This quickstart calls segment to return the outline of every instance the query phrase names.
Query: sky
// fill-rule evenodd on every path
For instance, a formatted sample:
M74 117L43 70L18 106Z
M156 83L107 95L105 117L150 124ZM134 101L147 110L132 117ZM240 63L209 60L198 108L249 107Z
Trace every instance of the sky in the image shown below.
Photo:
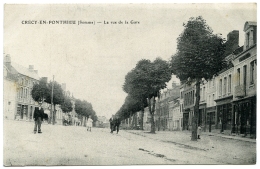
M3 53L11 55L11 61L27 67L32 64L40 77L48 77L48 81L52 80L52 75L58 83L66 83L66 89L72 93L75 98L87 101L91 103L98 116L105 116L108 118L117 112L122 105L127 94L122 89L126 74L133 69L138 61L142 59L150 59L152 62L157 56L168 61L176 51L176 40L183 30L183 23L187 22L190 17L202 16L215 33L221 33L222 37L226 38L227 34L234 30L239 30L239 45L242 46L244 42L244 37L243 28L246 21L257 21L256 8L256 4L192 4L97 4L45 5L41 4L35 5L4 5L4 32ZM77 24L49 24L49 21L59 21L61 20L76 21ZM180 82L174 75L168 85L170 89L172 81ZM95 24L82 24L78 25L78 21L87 22L95 22ZM22 24L26 21L37 21L37 24ZM48 24L40 24L40 21L46 21ZM132 19L136 24L131 24ZM117 24L111 24L111 22L117 22Z

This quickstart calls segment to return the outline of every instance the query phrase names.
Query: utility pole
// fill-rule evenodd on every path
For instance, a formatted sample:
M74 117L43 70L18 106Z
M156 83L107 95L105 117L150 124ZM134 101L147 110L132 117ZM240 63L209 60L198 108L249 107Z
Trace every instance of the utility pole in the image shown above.
M52 120L54 126L55 121L54 120L54 112L52 111L53 103L53 94L54 80L54 74L53 76L52 87L51 100L51 106ZM54 111L55 111L55 110L54 109Z

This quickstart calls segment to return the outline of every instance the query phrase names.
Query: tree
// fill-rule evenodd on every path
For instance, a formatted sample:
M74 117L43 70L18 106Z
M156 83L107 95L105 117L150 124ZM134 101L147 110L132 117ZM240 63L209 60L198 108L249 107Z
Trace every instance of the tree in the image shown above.
M72 105L71 99L67 96L65 96L63 102L61 104L61 108L63 112L67 113L72 111L73 110Z
M154 110L155 112L155 97L157 97L160 90L165 88L166 87L166 83L171 79L171 74L168 63L160 58L156 58L154 62L152 62L149 60L140 60L137 64L135 68L127 74L125 78L125 82L123 86L124 91L125 91L132 96L138 98L142 104L145 100L149 103L148 104L149 111L151 115L151 133L155 133Z
M86 118L89 118L89 116L92 116L93 121L97 120L96 113L93 109L92 104L84 100L82 101L78 99L76 99L75 104L75 110L79 117L79 120L80 118L82 123L84 117L85 120L84 120L86 123Z
M178 77L182 83L186 83L190 84L195 81L196 91L196 100L194 110L194 116L192 119L192 135L191 140L196 141L197 139L197 128L199 108L200 94L200 84L203 79L208 80L210 79L226 66L224 59L225 45L224 40L219 36L214 34L211 28L207 25L205 20L200 16L196 18L190 18L188 22L184 26L184 30L177 39L177 52L171 59L171 69L172 73Z
M51 97L52 86L53 84L53 99L54 111L50 113L50 121L52 121L54 126L56 118L56 111L55 106L59 104L60 105L64 102L64 98L63 89L62 89L60 84L59 84L55 81L53 82L48 83L49 93L48 97L46 98L46 102L50 104L51 104L51 99L52 95Z
M46 98L48 98L50 94L50 90L49 90L47 82L45 78L41 78L39 81L39 83L35 83L33 86L31 93L33 100L37 102L41 102L46 100Z

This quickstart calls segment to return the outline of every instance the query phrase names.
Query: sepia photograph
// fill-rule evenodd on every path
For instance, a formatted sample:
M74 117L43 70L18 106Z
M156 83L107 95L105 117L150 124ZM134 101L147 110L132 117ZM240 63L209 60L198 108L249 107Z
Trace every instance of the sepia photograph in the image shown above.
M216 3L89 3L25 4L3 3L3 104L2 108L3 130L3 167L38 166L78 166L195 165L257 165L257 101L256 97L257 79L257 3Z

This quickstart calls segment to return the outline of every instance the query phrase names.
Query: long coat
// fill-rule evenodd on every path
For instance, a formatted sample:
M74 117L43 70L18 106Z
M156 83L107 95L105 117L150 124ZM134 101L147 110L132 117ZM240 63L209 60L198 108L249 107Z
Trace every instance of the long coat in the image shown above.
M39 111L39 109L37 106L34 111L33 118L35 121L38 120L38 117L41 117L42 122L43 121L44 115L44 111L42 107Z

